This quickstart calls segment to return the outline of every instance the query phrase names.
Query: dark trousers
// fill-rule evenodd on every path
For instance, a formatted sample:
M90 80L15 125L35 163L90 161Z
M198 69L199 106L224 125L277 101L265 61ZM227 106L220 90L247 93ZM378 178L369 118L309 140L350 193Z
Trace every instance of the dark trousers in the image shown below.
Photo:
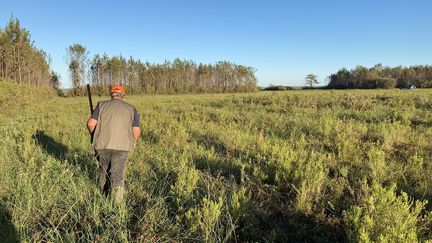
M101 190L107 193L111 188L120 186L124 187L125 175L126 170L125 170L128 159L128 152L124 151L110 150L103 149L101 150L97 150L97 155L99 158L98 185Z

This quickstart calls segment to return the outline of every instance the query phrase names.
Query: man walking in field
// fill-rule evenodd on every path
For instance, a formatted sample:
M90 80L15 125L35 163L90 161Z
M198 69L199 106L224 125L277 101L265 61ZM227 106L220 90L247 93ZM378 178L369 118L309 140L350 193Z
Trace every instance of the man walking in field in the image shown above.
M87 127L90 133L94 132L93 146L99 158L98 185L103 192L106 183L111 184L110 192L112 197L116 203L122 203L125 191L124 186L126 166L128 158L128 153L133 151L140 136L140 123L138 113L134 106L124 101L125 89L121 86L113 86L111 90L111 100L99 102L87 123ZM105 181L108 175L109 182Z

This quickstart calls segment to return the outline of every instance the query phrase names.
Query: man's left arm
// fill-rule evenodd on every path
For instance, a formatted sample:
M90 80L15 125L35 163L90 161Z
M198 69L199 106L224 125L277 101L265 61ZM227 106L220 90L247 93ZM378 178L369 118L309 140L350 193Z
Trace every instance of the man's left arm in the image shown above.
M87 128L89 132L89 134L92 134L96 126L98 121L96 119L90 118L89 118L87 122Z
M88 119L87 124L87 128L90 134L92 134L95 129L96 126L98 121L99 111L99 103L94 110L90 118Z
M135 107L134 112L134 117L132 127L133 136L134 140L134 147L135 147L139 139L141 131L140 126L140 122L138 112Z

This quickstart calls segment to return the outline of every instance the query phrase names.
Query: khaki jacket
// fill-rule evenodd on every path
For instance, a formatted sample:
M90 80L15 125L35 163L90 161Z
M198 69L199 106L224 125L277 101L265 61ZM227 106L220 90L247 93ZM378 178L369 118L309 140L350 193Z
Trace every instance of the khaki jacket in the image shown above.
M133 151L134 147L133 131L132 127L135 109L134 106L129 104L122 100L115 99L99 102L99 110L98 122L95 130L93 148L97 150L102 149L107 149L123 151Z

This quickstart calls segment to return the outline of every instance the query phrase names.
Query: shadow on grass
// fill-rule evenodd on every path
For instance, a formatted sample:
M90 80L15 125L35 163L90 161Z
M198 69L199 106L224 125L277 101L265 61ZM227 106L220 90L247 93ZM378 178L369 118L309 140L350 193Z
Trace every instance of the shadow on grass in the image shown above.
M18 234L15 228L15 227L11 221L11 217L9 212L8 212L4 206L4 205L0 200L0 242L19 242L19 239Z
M37 130L37 131L33 136L33 138L37 143L45 152L54 157L58 160L62 160L66 159L68 152L68 147L56 141L55 139L48 135L43 131L39 130Z
M69 148L65 145L57 141L52 137L45 132L41 130L37 130L35 134L32 137L41 148L48 154L60 161L67 161L73 166L77 166L83 173L87 174L88 178L92 181L96 182L96 177L97 165L94 161L95 156L87 151L83 151Z

